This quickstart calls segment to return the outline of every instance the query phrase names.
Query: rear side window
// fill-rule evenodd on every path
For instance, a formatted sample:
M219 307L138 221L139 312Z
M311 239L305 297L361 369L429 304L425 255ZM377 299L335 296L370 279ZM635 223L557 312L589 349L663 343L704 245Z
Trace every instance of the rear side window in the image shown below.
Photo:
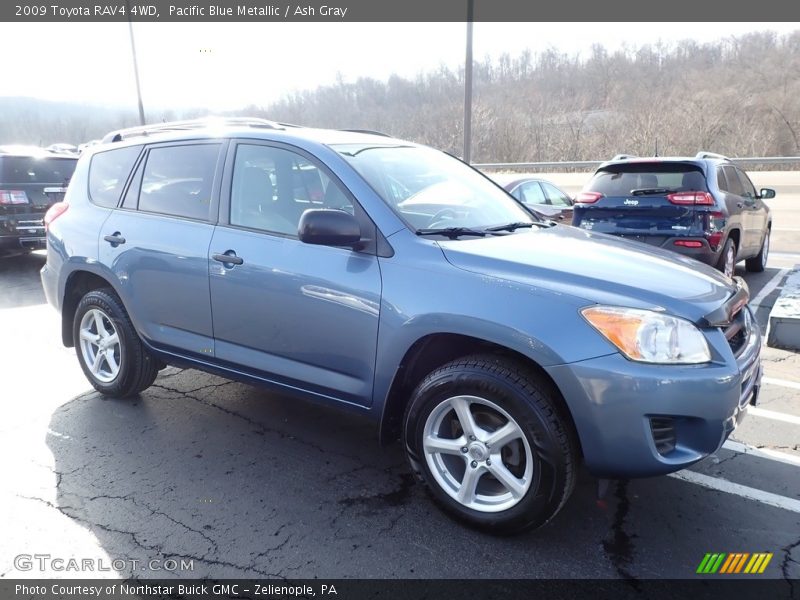
M0 158L0 184L48 184L56 186L65 186L73 174L77 160L73 158L62 158L5 156Z
M730 193L741 196L745 196L745 190L737 174L735 166L727 166L722 167L725 174L727 185L727 191Z
M112 208L117 206L121 193L133 165L140 153L142 146L133 146L103 152L96 154L92 157L89 172L89 197L93 203L103 207Z
M686 191L707 191L705 179L701 171L692 165L686 165L670 163L633 163L635 164L615 165L597 172L584 191L598 192L607 197L628 196L635 190L663 188L669 192Z
M199 220L208 220L214 176L221 144L199 144L154 148L149 151L143 174L138 206L139 210Z

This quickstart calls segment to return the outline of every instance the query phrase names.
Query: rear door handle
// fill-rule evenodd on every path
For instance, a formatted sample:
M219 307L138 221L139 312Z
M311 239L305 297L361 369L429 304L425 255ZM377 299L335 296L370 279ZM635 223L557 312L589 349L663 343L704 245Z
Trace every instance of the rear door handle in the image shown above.
M113 234L104 236L104 240L110 243L113 248L117 246L125 243L126 239L122 236L121 236L120 232L114 232Z
M218 254L213 254L212 257L214 260L225 264L240 265L244 262L242 258L238 257L232 250L228 250L226 253Z

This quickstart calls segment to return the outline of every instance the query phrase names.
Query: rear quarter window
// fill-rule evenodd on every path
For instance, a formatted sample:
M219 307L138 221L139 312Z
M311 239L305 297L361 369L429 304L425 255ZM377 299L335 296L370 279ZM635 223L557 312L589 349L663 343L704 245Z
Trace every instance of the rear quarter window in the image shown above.
M101 152L94 155L91 160L89 172L89 198L94 204L112 209L117 206L121 194L130 172L141 150L141 146L133 146Z

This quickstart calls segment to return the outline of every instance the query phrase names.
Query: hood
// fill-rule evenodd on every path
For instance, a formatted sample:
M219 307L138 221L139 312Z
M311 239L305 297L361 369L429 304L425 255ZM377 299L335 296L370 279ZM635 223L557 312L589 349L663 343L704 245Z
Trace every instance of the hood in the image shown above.
M583 299L587 302L661 310L697 323L708 323L708 317L734 296L738 289L733 281L707 265L672 252L602 234L594 233L567 226L558 226L547 229L520 230L509 235L480 238L467 238L438 242L447 261L456 267L479 274L518 282Z

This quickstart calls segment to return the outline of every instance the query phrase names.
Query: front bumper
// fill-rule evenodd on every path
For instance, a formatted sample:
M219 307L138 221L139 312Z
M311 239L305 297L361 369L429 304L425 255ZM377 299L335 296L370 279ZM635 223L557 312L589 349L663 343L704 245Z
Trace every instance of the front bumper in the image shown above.
M686 366L652 365L628 360L618 353L575 363L551 367L547 369L561 391L573 416L588 470L594 475L609 478L645 477L664 474L682 469L704 458L717 450L741 421L749 405L757 401L761 375L760 355L761 335L753 318L753 326L735 355L721 329L708 330L707 338L715 359L709 364Z

